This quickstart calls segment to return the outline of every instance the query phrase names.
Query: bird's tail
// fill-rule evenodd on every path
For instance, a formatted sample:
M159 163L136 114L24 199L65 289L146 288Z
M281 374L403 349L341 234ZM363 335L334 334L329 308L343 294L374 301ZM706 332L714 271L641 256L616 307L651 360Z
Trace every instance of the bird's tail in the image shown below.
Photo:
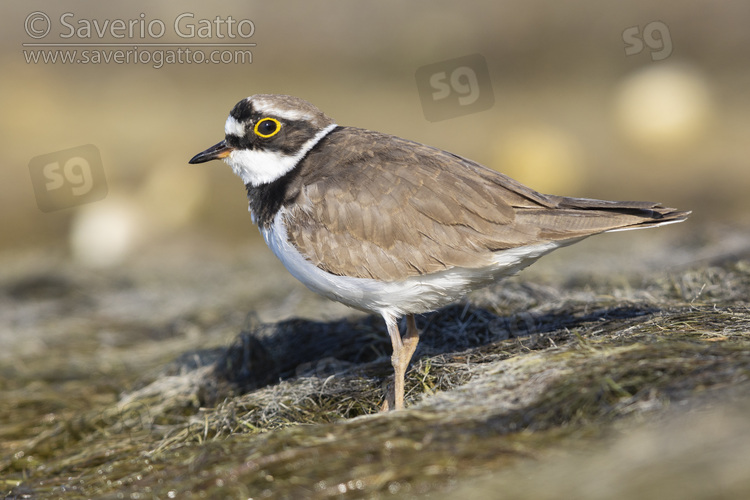
M613 201L579 198L548 196L548 199L554 203L554 209L544 210L545 214L537 213L537 223L541 222L542 231L547 233L547 237L553 240L581 237L603 232L610 232L653 227L684 221L691 212L665 207L658 203L635 201Z

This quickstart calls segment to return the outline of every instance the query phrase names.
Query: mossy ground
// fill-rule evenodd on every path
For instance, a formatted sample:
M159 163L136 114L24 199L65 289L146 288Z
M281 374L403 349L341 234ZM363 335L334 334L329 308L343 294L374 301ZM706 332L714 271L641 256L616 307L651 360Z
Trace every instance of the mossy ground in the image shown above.
M359 315L333 321L291 320L264 323L233 304L196 306L177 315L142 307L143 316L100 314L107 293L138 297L138 287L111 280L96 284L62 273L20 277L4 286L3 305L17 308L9 332L43 339L43 359L25 344L3 358L0 392L0 491L9 498L346 498L465 494L474 498L495 498L499 487L511 498L553 498L557 486L569 496L598 498L591 484L619 484L611 498L659 491L659 469L666 479L680 477L679 458L663 451L685 442L685 458L703 457L699 450L711 448L713 454L689 466L714 474L719 464L725 475L706 491L726 499L750 495L745 469L731 466L748 459L734 448L750 440L750 426L728 416L749 404L750 386L750 261L745 254L648 275L613 275L552 281L518 278L504 281L464 302L419 318L422 340L407 377L407 411L377 414L390 375L389 344L381 318ZM600 465L625 443L636 442L646 458L621 457L635 476L645 462L655 479L639 490L618 464ZM561 477L558 486L532 476L541 467L547 477ZM713 435L712 426L725 425L734 435ZM695 414L698 420L672 425ZM696 436L714 436L713 440L695 441ZM672 444L659 447L666 434Z

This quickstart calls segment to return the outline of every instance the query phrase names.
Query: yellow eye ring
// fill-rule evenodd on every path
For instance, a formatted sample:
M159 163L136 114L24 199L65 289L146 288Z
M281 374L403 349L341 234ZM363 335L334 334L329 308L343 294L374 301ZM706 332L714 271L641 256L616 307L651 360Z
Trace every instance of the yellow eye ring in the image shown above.
M267 138L271 137L275 135L280 131L281 127L281 123L276 119L267 117L262 119L257 122L254 128L255 134L262 138Z

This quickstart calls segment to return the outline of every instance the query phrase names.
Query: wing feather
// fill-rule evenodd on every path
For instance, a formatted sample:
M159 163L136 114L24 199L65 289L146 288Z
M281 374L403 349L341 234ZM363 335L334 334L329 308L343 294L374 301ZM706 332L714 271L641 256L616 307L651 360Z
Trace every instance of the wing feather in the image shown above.
M475 268L490 265L496 251L546 242L570 240L630 225L662 223L686 214L645 202L610 202L542 195L503 175L464 158L427 146L379 133L341 126L328 135L301 162L296 188L298 195L286 207L288 237L313 264L333 274L392 281L436 272L455 267Z

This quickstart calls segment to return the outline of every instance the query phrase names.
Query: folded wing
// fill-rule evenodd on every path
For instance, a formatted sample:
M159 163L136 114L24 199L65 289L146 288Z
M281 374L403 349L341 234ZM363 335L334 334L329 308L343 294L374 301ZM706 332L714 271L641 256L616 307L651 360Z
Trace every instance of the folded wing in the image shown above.
M392 281L437 272L454 267L475 268L487 266L496 251L553 241L572 240L607 231L654 226L684 220L688 214L650 202L616 202L543 195L503 175L464 158L428 146L365 130L342 127L333 132L302 162L295 203L288 203L286 217L295 221L287 225L289 238L314 265L333 274Z

